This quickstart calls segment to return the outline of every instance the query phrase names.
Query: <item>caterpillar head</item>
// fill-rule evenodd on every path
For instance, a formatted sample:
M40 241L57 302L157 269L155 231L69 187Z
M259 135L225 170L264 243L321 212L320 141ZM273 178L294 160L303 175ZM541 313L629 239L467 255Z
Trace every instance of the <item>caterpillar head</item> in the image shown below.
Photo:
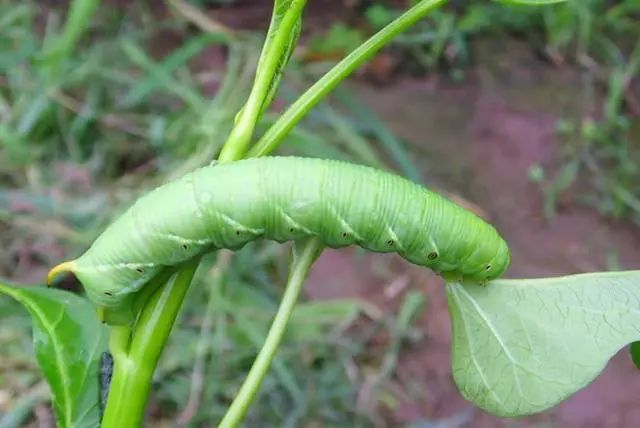
M474 271L464 274L464 278L475 281L486 281L498 278L506 271L510 263L510 253L506 242L498 236L497 252L496 250L489 254L480 254Z

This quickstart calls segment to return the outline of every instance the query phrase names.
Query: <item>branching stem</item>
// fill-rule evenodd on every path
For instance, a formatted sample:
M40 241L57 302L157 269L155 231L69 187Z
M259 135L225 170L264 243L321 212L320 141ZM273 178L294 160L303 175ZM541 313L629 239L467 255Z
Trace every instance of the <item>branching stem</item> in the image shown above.
M377 33L343 59L313 85L289 107L285 113L276 121L248 153L248 157L259 157L273 152L282 140L297 123L317 104L342 81L400 33L414 24L436 8L444 4L448 0L422 0Z
M133 331L127 326L116 326L111 328L110 346L114 361L114 372L102 424L102 428L136 428L141 426L152 380L153 373L176 318L187 290L199 263L199 258L189 262L150 297L149 301L142 311Z

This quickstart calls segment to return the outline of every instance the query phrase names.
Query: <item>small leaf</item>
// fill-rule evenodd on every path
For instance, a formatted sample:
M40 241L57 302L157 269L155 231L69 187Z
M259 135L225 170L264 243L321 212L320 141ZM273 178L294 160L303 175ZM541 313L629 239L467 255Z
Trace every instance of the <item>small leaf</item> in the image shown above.
M602 370L613 355L629 343L640 339L640 271L593 273L553 278L533 279L497 280L486 285L447 283L447 293L453 328L453 375L462 395L479 407L495 415L511 417L536 413L554 406L591 382Z
M52 391L52 401L59 428L67 428L98 427L100 420L99 395L99 366L101 353L106 349L106 329L99 323L93 306L86 300L69 292L41 287L24 287L18 288L0 284L0 292L13 298L22 304L32 315L35 353L39 364Z

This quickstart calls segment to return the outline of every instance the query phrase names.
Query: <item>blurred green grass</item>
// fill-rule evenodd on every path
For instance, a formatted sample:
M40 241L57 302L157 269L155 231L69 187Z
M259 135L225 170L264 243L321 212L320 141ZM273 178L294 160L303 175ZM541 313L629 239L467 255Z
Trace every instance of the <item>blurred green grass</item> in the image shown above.
M65 9L28 2L0 2L0 277L39 282L52 264L80 253L118 212L151 187L208 162L215 156L248 92L260 48L260 36L250 33L203 33L181 15L152 7L149 2L130 1L124 7L102 4L87 33L59 65L60 73L42 72L42 54L62 24ZM603 115L563 119L558 128L566 138L566 166L556 174L542 174L541 181L551 214L557 197L583 173L595 183L584 197L606 214L639 219L640 211L638 119L631 107L637 100L639 49L638 2L576 1L536 11L485 2L452 4L402 37L391 47L405 73L421 73L436 68L457 79L482 58L474 58L470 41L477 37L525 37L530 45L554 62L582 68L596 97L602 97ZM397 353L411 331L411 319L422 310L419 298L409 293L397 314L381 314L360 300L302 302L297 311L288 336L249 416L248 425L309 426L371 426L391 404L384 384L393 374ZM259 241L248 246L222 268L211 255L204 263L156 375L150 417L159 423L171 424L189 419L192 427L220 419L254 358L277 304L286 275L286 248ZM352 160L395 170L416 181L424 180L405 147L370 110L343 89L312 113L286 140L281 153ZM11 301L0 300L0 421L25 416L46 397L32 357L28 319ZM365 10L363 24L330 28L328 35L311 33L308 47L323 53L344 49L386 23L400 10L380 3ZM296 61L284 77L279 103L293 100L319 65ZM355 400L367 370L380 378L375 410L359 408ZM200 404L187 415L196 382L202 382ZM259 126L259 133L275 120L277 113L268 113ZM372 349L371 341L386 336L384 347ZM221 268L224 281L215 279Z

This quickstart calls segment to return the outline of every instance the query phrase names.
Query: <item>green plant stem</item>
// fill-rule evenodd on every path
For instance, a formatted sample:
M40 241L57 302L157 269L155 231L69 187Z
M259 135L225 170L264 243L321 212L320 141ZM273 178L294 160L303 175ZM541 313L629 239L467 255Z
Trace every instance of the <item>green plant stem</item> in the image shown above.
M169 279L165 286L158 289L151 297L141 313L132 336L130 328L119 326L111 328L110 346L114 359L114 372L102 425L103 428L136 428L141 426L151 384L152 377L159 358L180 309L182 302L201 259L197 258L190 261Z
M232 404L221 422L218 428L232 428L239 425L258 391L261 384L267 372L284 335L285 329L298 297L302 286L312 265L322 250L323 246L319 239L315 237L307 240L301 245L298 252L297 243L294 249L294 257L284 295L264 343L249 373Z
M115 362L127 358L132 331L130 326L126 325L127 326L113 326L110 331L109 344L109 350Z
M430 12L448 0L423 0L411 8L377 33L343 59L311 87L287 109L287 110L269 129L249 152L247 157L254 157L263 156L272 152L293 127L320 101L343 80L348 76L400 33L424 17Z
M287 48L290 36L301 15L302 10L306 4L306 0L293 0L283 18L271 44L265 43L269 50L264 56L265 60L264 64L260 66L247 102L241 111L237 122L229 136L218 158L218 162L226 162L241 159L244 155L253 135L256 124L263 109L263 104L268 94L279 65L283 53Z

